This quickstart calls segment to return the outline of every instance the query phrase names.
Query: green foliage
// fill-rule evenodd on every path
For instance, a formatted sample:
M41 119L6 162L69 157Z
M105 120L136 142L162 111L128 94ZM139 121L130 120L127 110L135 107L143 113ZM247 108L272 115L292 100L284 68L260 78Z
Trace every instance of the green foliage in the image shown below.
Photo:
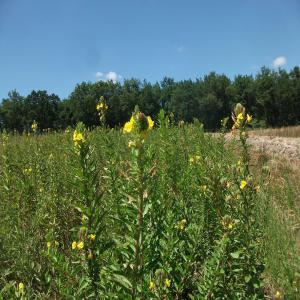
M240 134L240 141L225 144L223 136L217 138L204 134L203 125L197 120L193 126L181 123L180 127L175 127L170 116L163 111L159 113L159 128L147 131L143 136L137 131L126 134L119 130L100 127L90 131L80 122L74 132L54 133L39 135L14 135L2 134L0 142L0 191L1 195L0 212L0 297L7 299L219 299L263 299L265 286L264 277L265 264L270 269L264 241L268 219L274 222L272 208L266 204L264 191L258 192L257 182L250 169L246 130L248 123L242 107L232 115ZM288 299L296 299L291 288ZM244 113L242 122L238 117L240 110ZM273 251L282 259L275 245ZM281 261L288 273L288 265ZM280 284L274 280L275 287Z
M21 96L15 91L10 92L7 99L3 99L0 105L0 129L6 129L10 131L30 131L30 127L34 120L38 123L40 131L49 128L64 129L70 126L74 126L79 122L83 122L89 129L102 124L96 106L101 96L105 99L108 109L105 114L105 124L111 127L122 126L129 118L136 104L146 114L154 118L162 108L169 115L173 114L176 122L183 121L191 123L195 117L202 122L206 130L214 131L220 128L220 120L229 115L233 105L238 102L242 103L255 118L254 127L297 125L300 119L300 72L298 66L289 72L280 69L276 71L263 67L255 77L238 75L232 81L226 76L212 72L196 81L186 80L176 82L171 78L165 78L159 83L152 84L144 80L130 79L124 80L123 84L110 81L84 82L77 85L67 99L61 102L57 95L50 95L45 91L33 91L26 97Z

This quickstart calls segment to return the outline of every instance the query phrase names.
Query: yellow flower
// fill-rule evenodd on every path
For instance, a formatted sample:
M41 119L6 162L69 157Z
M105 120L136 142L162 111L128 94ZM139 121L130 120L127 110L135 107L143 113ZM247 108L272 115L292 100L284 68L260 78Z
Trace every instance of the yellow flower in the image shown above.
M274 296L275 299L281 299L282 297L282 293L281 295L280 291L277 290Z
M78 130L75 130L73 136L73 141L75 145L76 146L81 143L84 142L84 138L82 133L77 131Z
M154 123L150 116L147 116L147 117L142 113L137 113L132 116L131 115L130 121L126 122L123 128L123 132L126 133L130 133L135 131L139 134L141 138L145 138L147 136L147 132L153 128L154 124Z
M51 247L51 242L47 242L47 248L50 249Z
M82 215L82 216L81 220L84 225L88 219L89 218L85 215Z
M82 250L84 247L84 243L85 242L81 241L77 243L77 249Z
M247 122L250 123L252 122L252 116L248 114L247 115Z
M243 179L240 183L240 189L242 190L247 186L247 182L244 180Z
M95 241L96 235L94 234L90 234L89 237L91 241Z
M32 130L35 131L37 130L38 126L38 125L36 121L34 121L31 126Z
M235 120L234 118L234 124L232 129L235 130L233 129L239 128L244 120L244 115L243 113L239 113L236 118Z
M151 280L149 284L149 288L152 292L155 288L155 283L152 281Z
M77 243L78 242L74 241L72 243L72 248L74 251L77 247Z
M124 133L129 133L133 130L134 126L134 119L133 115L130 119L130 121L125 123L123 130Z
M29 168L25 168L24 171L25 174L30 174L32 172L32 168L30 166Z
M54 241L54 244L57 248L59 246L59 242L58 241Z
M166 288L169 288L171 285L171 280L169 279L165 279L165 284Z
M96 107L97 111L103 110L107 110L108 108L108 107L105 103L101 102L99 102Z
M238 120L242 121L244 118L243 113L239 113L237 117L237 121Z
M182 221L177 222L177 225L175 225L175 229L176 227L177 229L182 231L182 229L183 231L187 223L187 220L185 219L180 220Z
M150 116L147 116L148 124L148 129L152 129L154 125L154 121L152 120Z
M18 289L20 293L24 293L25 286L21 281L18 285Z
M233 219L229 216L227 215L223 217L221 221L221 225L222 224L224 228L229 230L233 229L234 225L234 220L231 220Z
M190 165L195 164L199 162L201 157L198 155L194 155L196 156L190 157L189 161Z
M200 186L201 189L204 193L207 189L207 186L206 185L202 185L203 186Z

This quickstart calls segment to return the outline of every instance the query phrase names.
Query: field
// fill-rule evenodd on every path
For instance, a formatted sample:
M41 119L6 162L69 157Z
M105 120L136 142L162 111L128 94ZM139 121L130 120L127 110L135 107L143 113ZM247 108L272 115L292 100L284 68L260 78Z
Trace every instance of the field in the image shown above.
M81 123L75 130L58 133L19 135L2 134L0 142L0 194L0 298L5 299L250 299L300 299L300 266L299 255L300 227L299 170L292 168L284 158L275 160L263 151L255 151L247 146L246 122L238 130L239 140L232 139L228 141L223 134L216 137L205 134L200 124L174 126L167 119L158 122L153 130L143 130L124 134L122 130L98 128L88 132Z
M264 129L259 129L255 130L255 133L256 135L269 136L285 137L298 138L300 137L300 126L291 126L287 127L276 128Z

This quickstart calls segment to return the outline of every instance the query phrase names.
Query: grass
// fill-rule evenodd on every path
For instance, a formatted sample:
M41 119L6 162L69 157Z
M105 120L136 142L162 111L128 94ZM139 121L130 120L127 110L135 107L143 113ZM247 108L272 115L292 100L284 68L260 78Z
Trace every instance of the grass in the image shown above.
M289 126L287 127L275 128L261 129L257 129L254 131L252 132L256 135L267 136L286 137L295 138L299 138L300 136L300 126Z
M270 299L298 299L300 285L299 254L299 172L290 170L285 162L270 163L268 156L263 153L252 153L249 162L247 158L247 149L242 143L233 141L225 144L222 136L216 137L205 135L201 126L185 125L180 128L161 124L160 128L153 130L142 144L138 137L118 131L98 128L89 133L81 125L76 129L83 134L84 139L74 146L72 139L73 132L17 136L2 134L0 144L0 262L0 298L7 299ZM241 188L242 180L248 184Z
M300 228L300 172L298 168L288 160L278 157L275 159L265 153L253 151L252 155L254 171L257 177L264 176L266 173L268 178L264 183L264 192L262 210L267 213L264 223L265 237L266 237L264 246L265 252L266 269L265 271L266 281L270 285L266 284L266 288L274 292L274 286L280 287L280 291L284 292L286 296L285 299L298 299L299 292L300 272L300 236L299 232Z

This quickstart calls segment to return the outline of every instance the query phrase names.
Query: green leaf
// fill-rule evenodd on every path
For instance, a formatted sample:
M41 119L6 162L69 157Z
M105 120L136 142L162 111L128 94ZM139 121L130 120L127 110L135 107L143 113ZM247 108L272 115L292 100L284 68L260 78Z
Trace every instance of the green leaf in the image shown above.
M80 287L78 291L78 293L80 293L86 289L89 285L89 282L87 278L83 277L80 281L79 286L80 284Z
M238 251L230 253L231 257L235 259L238 259L241 253L240 251Z
M118 283L120 284L124 287L128 289L131 289L132 285L130 281L124 276L119 274L114 274L113 276L113 280Z

